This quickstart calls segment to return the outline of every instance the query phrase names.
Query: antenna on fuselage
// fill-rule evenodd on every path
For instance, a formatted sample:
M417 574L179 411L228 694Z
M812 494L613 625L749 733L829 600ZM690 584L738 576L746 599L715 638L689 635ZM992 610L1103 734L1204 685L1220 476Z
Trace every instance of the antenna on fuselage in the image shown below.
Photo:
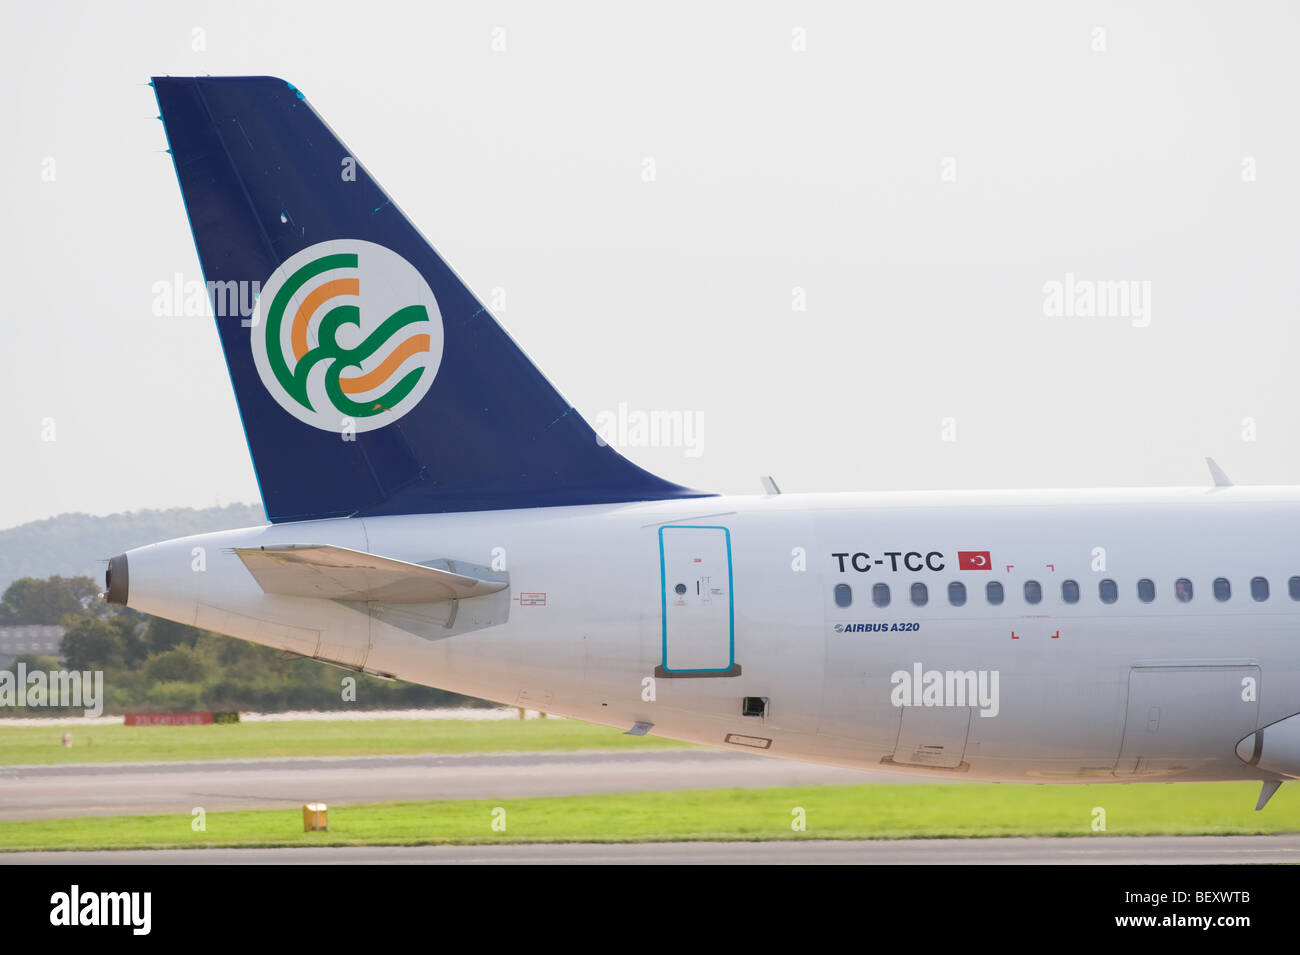
M1210 472L1215 487L1232 487L1233 483L1219 465L1211 457L1206 457L1205 460Z
M1263 782L1261 790L1256 807L1256 811L1261 811L1281 785L1281 781L1277 780L1268 780Z

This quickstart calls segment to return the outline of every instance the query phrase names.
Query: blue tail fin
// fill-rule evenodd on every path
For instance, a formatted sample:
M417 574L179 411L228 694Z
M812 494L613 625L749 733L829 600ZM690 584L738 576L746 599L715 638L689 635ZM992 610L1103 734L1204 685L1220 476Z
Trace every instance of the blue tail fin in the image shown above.
M651 475L604 445L580 415L561 397L294 88L270 77L157 78L153 82L269 520L280 521L345 516L495 509L706 496Z

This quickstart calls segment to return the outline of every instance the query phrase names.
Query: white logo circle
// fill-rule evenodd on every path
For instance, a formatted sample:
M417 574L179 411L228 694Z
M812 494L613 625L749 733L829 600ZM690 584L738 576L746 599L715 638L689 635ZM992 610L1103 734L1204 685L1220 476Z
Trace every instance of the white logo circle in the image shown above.
M264 385L280 406L303 423L326 431L362 433L389 425L413 409L429 390L440 365L445 337L438 303L423 276L405 259L386 247L365 240L337 239L312 245L287 259L263 285L252 318L250 337L255 366Z

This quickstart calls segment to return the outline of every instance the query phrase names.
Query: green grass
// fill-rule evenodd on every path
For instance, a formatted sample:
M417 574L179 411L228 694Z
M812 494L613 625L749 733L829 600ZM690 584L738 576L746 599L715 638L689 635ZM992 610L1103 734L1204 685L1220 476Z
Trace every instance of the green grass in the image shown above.
M570 720L511 720L477 721L443 719L425 720L300 721L169 727L128 727L123 725L75 726L0 726L0 765L162 761L313 756L343 756L489 752L598 750L681 747L689 745L655 737L630 737L616 729ZM72 732L73 746L65 747L59 743L64 732Z
M500 800L460 800L343 806L330 809L330 832L302 833L301 809L217 812L206 815L206 832L193 832L189 814L0 822L0 850L426 844L446 843L595 842L1010 836L1100 836L1091 830L1094 806L1106 809L1107 835L1256 834L1300 831L1300 792L1282 789L1264 812L1253 812L1258 785L1245 783L1056 786L977 784L945 785L878 784L761 789L729 789ZM791 831L792 810L797 806L806 810L806 832ZM492 831L493 809L505 808L506 831Z

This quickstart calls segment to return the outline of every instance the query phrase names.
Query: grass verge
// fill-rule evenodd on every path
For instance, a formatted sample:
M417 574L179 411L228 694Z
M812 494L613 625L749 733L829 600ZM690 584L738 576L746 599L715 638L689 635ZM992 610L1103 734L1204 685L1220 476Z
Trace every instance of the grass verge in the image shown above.
M436 720L298 721L167 727L89 726L0 726L0 765L48 765L82 763L268 758L273 757L393 755L603 749L681 748L690 745L653 737L630 737L618 730L572 720L480 721L440 719ZM60 741L64 731L72 732L73 746L63 747Z
M934 785L884 784L758 789L729 789L517 799L386 803L331 807L329 832L303 833L300 808L207 813L204 832L193 831L190 814L78 818L0 823L0 850L514 843L529 842L621 842L711 840L836 839L1004 836L1097 836L1092 827L1097 807L1105 810L1106 835L1262 834L1300 831L1300 791L1281 790L1263 813L1253 811L1258 785L1243 783L1049 786L1001 784ZM803 809L807 829L798 833L791 828L795 809ZM505 831L492 830L499 810L504 810Z

